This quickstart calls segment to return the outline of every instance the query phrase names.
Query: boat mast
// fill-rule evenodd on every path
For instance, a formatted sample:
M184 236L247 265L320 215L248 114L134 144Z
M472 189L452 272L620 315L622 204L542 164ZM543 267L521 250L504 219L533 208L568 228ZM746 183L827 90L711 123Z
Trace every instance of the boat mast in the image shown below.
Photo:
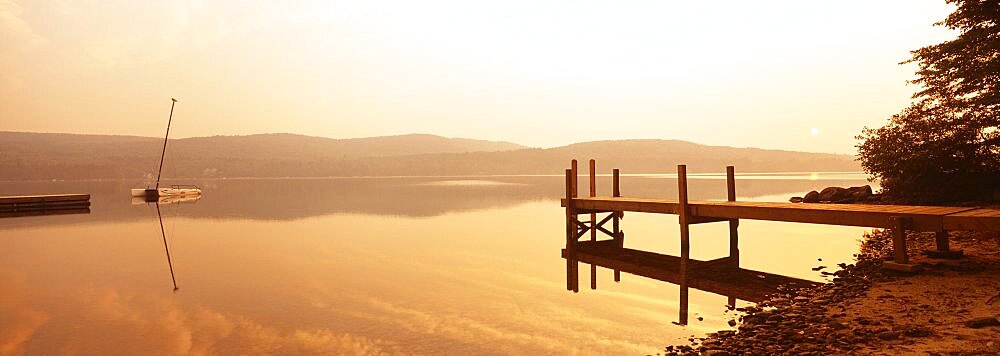
M172 102L171 107L170 114L168 118L168 123L166 133L163 144L163 147L161 151L161 157L160 161L155 189L158 190L162 169L165 153L165 151L169 134L170 126L172 119L172 115L174 108L174 106L178 100L174 98L171 98Z

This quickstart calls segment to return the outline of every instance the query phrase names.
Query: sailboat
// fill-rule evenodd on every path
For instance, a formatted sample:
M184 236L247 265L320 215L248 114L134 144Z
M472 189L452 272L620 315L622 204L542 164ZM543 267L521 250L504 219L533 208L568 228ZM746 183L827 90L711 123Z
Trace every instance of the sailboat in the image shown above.
M142 197L148 202L154 202L161 198L166 197L200 196L202 192L199 187L192 185L172 185L168 187L160 188L160 181L165 153L168 140L174 107L178 100L171 97L172 102L166 133L163 144L155 188L130 189L132 197Z

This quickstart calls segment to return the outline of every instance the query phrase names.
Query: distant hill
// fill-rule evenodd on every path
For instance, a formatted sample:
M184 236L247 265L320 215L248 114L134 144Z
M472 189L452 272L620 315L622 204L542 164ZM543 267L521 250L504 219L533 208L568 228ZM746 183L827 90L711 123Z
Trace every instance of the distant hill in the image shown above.
M560 174L570 159L596 158L602 172L614 167L629 173L671 173L679 163L688 164L690 172L721 172L726 165L736 165L739 172L840 171L858 171L860 167L852 156L762 149L709 146L675 140L631 140L587 142L547 149L528 148L514 143L441 137L432 135L410 135L349 139L334 139L288 134L262 134L245 136L217 136L170 140L163 176L178 178L251 177L389 176L511 174ZM155 173L163 140L153 137L0 132L0 180L38 179L147 179Z

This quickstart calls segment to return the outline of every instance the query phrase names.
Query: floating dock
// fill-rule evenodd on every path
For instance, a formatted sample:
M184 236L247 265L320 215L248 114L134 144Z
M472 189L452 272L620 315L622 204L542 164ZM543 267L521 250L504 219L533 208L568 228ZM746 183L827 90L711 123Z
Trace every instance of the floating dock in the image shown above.
M46 215L73 214L85 214L90 213L90 194L58 194L56 195L12 196L8 196L0 197L0 217L12 217Z
M906 230L936 233L936 252L945 255L949 254L948 230L1000 231L1000 210L968 207L843 204L768 202L746 202L736 201L734 166L727 167L727 201L688 201L686 165L679 165L677 173L678 200L621 197L619 170L613 169L612 196L596 196L596 163L591 159L589 172L590 192L588 197L578 197L577 161L573 160L570 169L565 170L566 194L560 204L566 208L566 253L573 254L589 231L591 241L597 241L597 232L610 236L618 247L623 249L624 235L620 228L620 221L625 212L634 212L679 215L681 255L678 262L682 275L694 263L690 261L690 224L725 222L729 224L730 246L728 255L708 263L728 263L734 266L739 265L738 228L740 219L883 228L893 229L893 262L887 263L890 268L912 270L906 251ZM580 220L579 215L589 215L590 220ZM599 220L599 214L609 214ZM604 225L612 223L610 228Z

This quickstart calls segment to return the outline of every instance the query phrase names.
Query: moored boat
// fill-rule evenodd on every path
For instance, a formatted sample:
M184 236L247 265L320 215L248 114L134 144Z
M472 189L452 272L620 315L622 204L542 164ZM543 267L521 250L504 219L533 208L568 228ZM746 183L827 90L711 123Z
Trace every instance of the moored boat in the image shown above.
M164 195L159 195L158 197L148 198L145 193L146 189L132 189L132 196L131 201L133 205L139 205L148 203L169 204L193 203L199 200L202 196L200 190L192 186L194 188L181 188L186 190L181 192L171 191L178 194ZM158 191L157 194L163 194L163 191ZM159 188L162 190L167 188Z
M160 188L160 180L162 172L164 158L167 145L174 107L178 100L174 98L171 98L172 103L166 132L164 139L163 145L157 177L156 184L154 188L130 189L131 197L141 197L147 202L157 202L159 198L172 197L201 196L201 189L193 185L172 185L169 187Z
M168 187L137 189L131 189L131 195L134 197L152 197L153 199L171 197L201 196L202 192L199 187L192 185L173 185Z

